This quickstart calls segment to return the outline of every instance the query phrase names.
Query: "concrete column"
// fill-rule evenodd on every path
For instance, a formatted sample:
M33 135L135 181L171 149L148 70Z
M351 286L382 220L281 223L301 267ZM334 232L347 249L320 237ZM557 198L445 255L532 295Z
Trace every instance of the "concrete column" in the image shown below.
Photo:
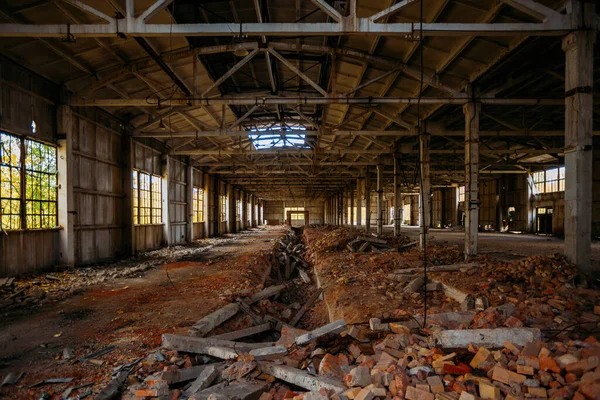
M394 154L394 191L395 189L394 198L394 236L400 236L401 232L401 228L403 208L401 189L402 182L401 177L401 158L400 154Z
M350 187L350 192L349 190L350 196L350 213L349 217L350 219L349 223L350 225L354 225L354 214L355 200L355 196L354 191L352 187Z
M597 35L592 27L595 14L594 2L583 2L573 1L572 15L578 19L577 23L583 29L569 34L563 39L562 46L566 56L565 91L566 108L565 113L565 235L565 254L568 260L576 265L582 273L592 273L591 258L592 181L592 162L593 158L592 145L593 103L593 75L594 43Z
M123 223L124 227L123 246L124 254L131 255L135 255L136 250L135 233L135 222L133 219L133 179L132 174L134 163L133 139L131 137L129 132L127 132L123 140L123 147L121 150L121 154L123 154L124 165L123 182Z
M187 220L186 230L187 242L192 242L194 237L193 208L194 204L193 203L193 167L188 164L186 172L186 178L187 184L186 188L187 208Z
M169 171L170 157L167 155L162 155L162 166L163 166L161 183L162 197L162 212L163 234L163 241L166 246L170 246L171 242L170 228L169 195Z
M237 201L236 191L229 183L227 186L227 192L229 201L228 205L229 211L229 220L228 218L229 232L232 233L237 232L237 218L236 199Z
M58 172L58 223L62 228L59 232L59 259L61 264L71 266L75 265L75 244L74 215L73 174L73 121L72 110L70 106L62 105L57 106L58 147L58 157L57 162ZM131 181L131 172L129 172L129 178Z
M430 170L430 136L427 132L422 132L419 137L420 155L420 169L422 184L420 199L420 216L419 220L420 232L420 246L423 248L428 235L428 230L430 226L431 212L431 193Z
M248 210L247 193L241 191L242 209L241 221L242 220L241 226L243 230L247 229L248 227Z
M368 174L368 169L366 169L365 178L365 232L370 234L371 228L371 183Z
M259 202L259 225L263 225L264 223L264 201L261 199Z
M252 227L256 227L256 222L257 218L256 213L256 197L253 195L251 195L251 225Z
M362 178L358 178L357 180L356 197L356 222L357 226L363 225L362 224L362 209L363 183L364 183Z
M465 254L469 256L477 254L478 242L479 204L478 193L479 161L479 118L481 105L469 103L463 106L463 110L465 117L465 176L466 180L465 195L465 208L466 212L465 231Z
M343 225L344 223L344 193L342 189L338 194L338 225Z
M377 213L377 235L383 235L383 205L384 207L383 200L383 171L384 167L380 160L377 166L377 209L376 207Z

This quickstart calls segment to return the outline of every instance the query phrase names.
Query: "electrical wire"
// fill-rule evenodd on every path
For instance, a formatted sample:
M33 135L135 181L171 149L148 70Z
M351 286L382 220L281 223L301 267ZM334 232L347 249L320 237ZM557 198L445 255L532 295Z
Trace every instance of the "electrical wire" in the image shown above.
M427 327L427 303L428 297L426 285L427 285L427 232L428 228L425 224L426 220L425 213L425 196L430 194L425 193L423 182L423 174L419 172L421 199L421 223L423 227L422 237L423 257L423 269L425 286L424 297L424 312L423 327ZM419 93L417 103L418 133L419 140L422 141L423 129L420 108L421 99L423 90L424 71L423 58L423 14L424 0L420 0L419 23L419 44L420 72ZM424 146L419 145L419 160L422 160L422 147Z

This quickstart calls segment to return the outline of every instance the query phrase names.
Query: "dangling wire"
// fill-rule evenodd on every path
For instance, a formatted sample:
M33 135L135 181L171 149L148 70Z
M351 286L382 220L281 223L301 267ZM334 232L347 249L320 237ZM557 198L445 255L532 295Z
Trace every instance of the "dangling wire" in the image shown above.
M423 327L426 327L427 321L427 302L428 298L427 289L427 232L428 228L425 224L426 220L425 213L425 196L430 196L425 191L423 183L423 174L419 172L421 199L421 223L423 227L422 237L423 255L423 267L425 287L424 296L424 312ZM419 46L420 68L420 85L417 103L418 133L419 141L422 141L423 129L420 110L420 106L423 88L424 73L423 56L423 6L424 0L420 0L419 31ZM420 143L419 148L419 162L422 158L422 147ZM419 163L421 169L423 163Z

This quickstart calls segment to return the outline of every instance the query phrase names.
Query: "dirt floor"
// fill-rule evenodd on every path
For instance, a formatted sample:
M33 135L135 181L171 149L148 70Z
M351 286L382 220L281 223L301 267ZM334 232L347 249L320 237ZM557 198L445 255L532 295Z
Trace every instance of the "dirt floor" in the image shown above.
M236 296L255 293L262 289L270 267L267 262L267 255L283 232L283 227L271 227L265 230L257 230L241 235L232 235L219 246L185 253L184 261L173 262L151 270L137 278L119 278L91 286L82 293L55 304L47 304L40 308L20 313L0 322L0 378L12 371L25 373L17 385L1 388L0 397L15 399L38 399L45 392L57 396L68 387L89 383L101 386L108 381L112 368L140 357L160 345L162 333L187 333L191 325L207 314L231 302ZM77 359L109 346L116 346L116 350L97 358L106 362L100 366L63 360L63 349L72 348ZM28 386L48 378L74 378L73 382L47 385L27 389ZM322 323L318 316L306 316Z

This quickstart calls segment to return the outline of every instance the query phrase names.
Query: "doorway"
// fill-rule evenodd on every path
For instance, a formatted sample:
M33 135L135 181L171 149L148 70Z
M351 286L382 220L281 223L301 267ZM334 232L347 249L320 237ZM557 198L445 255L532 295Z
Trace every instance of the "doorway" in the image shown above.
M536 233L541 234L552 235L552 221L553 211L552 207L537 207L536 210Z

